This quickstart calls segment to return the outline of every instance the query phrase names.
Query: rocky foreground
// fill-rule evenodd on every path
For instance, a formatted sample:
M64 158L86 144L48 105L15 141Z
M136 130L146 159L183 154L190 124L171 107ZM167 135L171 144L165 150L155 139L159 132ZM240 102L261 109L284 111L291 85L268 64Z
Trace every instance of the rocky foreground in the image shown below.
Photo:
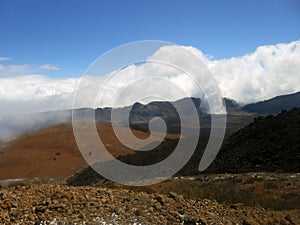
M276 224L281 225L296 224L300 224L300 210L285 210L279 211L261 208L262 207L248 207L241 204L220 204L214 200L198 199L186 199L182 196L171 192L166 195L148 193L122 189L114 189L99 187L70 187L65 185L51 184L28 184L24 185L7 187L0 189L0 224L219 224L240 224L244 225L255 224Z

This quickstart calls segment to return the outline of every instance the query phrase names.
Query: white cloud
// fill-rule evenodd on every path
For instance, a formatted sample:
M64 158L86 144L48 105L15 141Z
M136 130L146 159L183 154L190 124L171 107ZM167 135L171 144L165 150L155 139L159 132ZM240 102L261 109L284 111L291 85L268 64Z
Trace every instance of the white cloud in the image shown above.
M203 63L207 65L214 76L221 89L223 96L235 99L242 103L248 103L266 99L279 95L300 91L300 41L295 41L290 43L265 46L260 46L253 52L241 57L233 57L228 59L214 60L197 49L192 47L183 47L200 57ZM29 70L29 65L0 65L0 104L2 116L10 113L41 111L63 109L68 109L72 107L73 98L76 88L81 78L52 79L42 75L26 75ZM105 87L103 93L104 99L96 105L100 107L112 106L118 89L128 86L132 81L136 82L136 76L145 79L138 82L137 85L130 85L131 89L126 90L121 94L117 105L128 105L133 103L139 95L141 96L151 90L158 95L161 95L170 100L174 100L185 96L179 89L183 89L190 96L198 97L204 95L189 77L174 68L163 65L150 63L146 63L141 65L132 65L118 72L118 76L113 77ZM93 98L107 77L95 77L89 76L84 82L86 89L80 98L82 106L94 104ZM177 54L179 46L168 46L160 49L152 56L148 59L156 60L172 57L174 62L179 66L182 65L193 67L192 62L182 56ZM153 75L162 77L162 79L152 78ZM156 99L153 95L150 99ZM148 100L142 99L145 103ZM181 88L173 86L176 85Z
M31 72L31 70L28 64L16 65L13 64L9 65L1 65L0 63L0 78L3 77L12 77L23 76Z
M60 68L54 65L48 64L44 64L46 65L41 65L40 68L46 70L60 70Z
M7 57L0 57L0 61L7 61L12 59L13 58Z
M18 65L13 64L3 65L5 64L0 64L0 78L3 77L16 77L39 73L43 70L60 70L60 68L50 64L46 64L39 67L34 67L28 64L16 64Z
M19 110L23 110L24 105L27 104L25 108L29 111L36 111L53 110L71 108L72 97L76 86L79 79L74 78L62 79L53 79L40 75L27 75L29 76L24 76L12 78L0 78L0 105L4 104L7 106L11 105L15 109L19 104L23 103ZM9 107L1 107L1 111L10 111Z
M239 57L235 57L227 59L211 61L208 65L218 81L224 95L238 100L243 103L253 102L268 99L283 94L292 93L300 90L300 40L285 44L278 44L258 47L255 52Z

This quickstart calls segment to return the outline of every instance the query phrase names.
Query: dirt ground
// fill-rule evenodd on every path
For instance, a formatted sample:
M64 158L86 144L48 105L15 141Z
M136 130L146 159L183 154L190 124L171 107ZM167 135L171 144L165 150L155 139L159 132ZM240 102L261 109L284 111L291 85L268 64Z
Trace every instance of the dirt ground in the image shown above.
M88 166L77 147L73 133L72 124L60 124L55 126L45 129L35 133L25 135L13 141L2 145L0 149L0 180L16 178L31 178L47 176L48 177L65 177ZM97 129L100 137L105 146L114 157L133 153L133 151L121 144L113 134L112 125L97 125ZM134 135L140 138L147 138L149 133L137 130L133 130ZM176 138L179 136L175 134L167 134L167 138ZM129 133L129 128L123 128L125 134Z

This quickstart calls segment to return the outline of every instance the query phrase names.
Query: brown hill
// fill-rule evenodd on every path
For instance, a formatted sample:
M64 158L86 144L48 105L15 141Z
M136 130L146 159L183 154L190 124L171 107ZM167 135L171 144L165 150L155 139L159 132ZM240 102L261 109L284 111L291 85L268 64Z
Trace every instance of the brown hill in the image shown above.
M64 177L69 175L88 166L82 156L77 147L73 133L72 125L68 123L61 124L30 134L25 135L13 141L6 144L6 147L1 148L0 161L0 179L23 178L30 178L46 176L55 177ZM113 134L112 125L97 125L97 128L103 142L107 147L111 154L117 157L132 153L134 152L122 145ZM140 138L145 138L149 136L149 133L137 130L133 130L133 133ZM168 135L169 139L178 135ZM124 128L125 134L129 128Z

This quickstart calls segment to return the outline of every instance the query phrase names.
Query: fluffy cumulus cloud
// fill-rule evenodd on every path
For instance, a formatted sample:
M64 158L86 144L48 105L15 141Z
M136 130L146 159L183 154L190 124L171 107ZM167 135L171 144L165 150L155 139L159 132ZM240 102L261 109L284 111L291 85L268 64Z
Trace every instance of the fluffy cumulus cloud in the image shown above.
M213 59L194 47L184 46L167 46L163 47L149 57L150 62L142 64L129 66L122 70L113 72L103 77L87 76L83 79L79 78L54 79L41 75L28 75L29 65L0 65L0 103L2 116L9 113L55 110L72 108L73 98L79 83L82 91L78 97L77 107L90 106L96 107L129 105L137 100L144 102L161 99L173 100L187 96L203 97L203 92L188 75L177 67L189 68L192 73L196 67L190 59L181 54L180 48L187 50L197 56L213 75L224 97L232 98L241 103L249 103L267 99L279 95L300 91L300 40L289 43L257 47L255 51L244 56L218 60ZM158 61L171 58L176 67L152 62ZM58 69L57 67L50 65L43 65L44 69ZM205 78L199 74L205 85Z
M0 104L1 108L0 117L2 116L22 113L65 109L70 109L72 106L73 94L78 83L79 79L75 78L59 79L54 79L48 78L42 75L29 75L25 76L21 76L12 78L0 78Z
M279 95L300 91L300 41L296 41L286 44L278 44L258 47L255 52L239 57L235 57L228 59L217 60L208 62L208 66L215 76L224 95L228 97L233 98L243 103L249 103L267 99Z

